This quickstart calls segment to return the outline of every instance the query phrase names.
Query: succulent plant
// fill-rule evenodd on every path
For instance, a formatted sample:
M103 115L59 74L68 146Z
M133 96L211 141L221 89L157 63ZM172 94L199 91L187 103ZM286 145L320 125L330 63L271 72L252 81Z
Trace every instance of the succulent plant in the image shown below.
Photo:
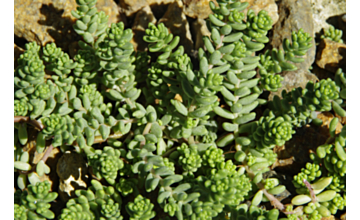
M14 213L16 219L104 219L177 219L181 220L206 219L266 219L275 220L284 215L289 219L318 219L333 215L346 208L346 125L339 134L336 129L339 119L332 120L329 127L330 138L311 155L312 163L308 163L292 180L298 195L291 195L291 204L284 205L276 197L287 189L281 179L269 174L280 159L274 149L285 145L301 127L313 122L312 127L319 122L317 116L320 112L331 111L342 117L346 117L346 75L340 68L335 74L334 79L324 79L317 82L308 82L305 87L285 91L268 102L267 93L278 91L284 79L279 72L297 70L295 63L303 62L312 44L312 37L301 29L291 33L291 39L283 39L282 48L274 48L263 51L269 40L267 34L272 29L273 21L266 11L255 12L250 9L246 14L242 11L248 7L248 3L231 0L220 0L208 3L212 12L206 22L211 35L201 37L205 45L197 51L197 57L186 53L179 37L170 32L164 23L157 24L149 23L143 38L148 45L146 51L135 51L132 44L133 32L121 22L108 25L108 16L95 8L96 0L75 0L79 7L71 13L76 19L73 30L83 38L78 43L80 48L73 59L52 42L41 48L35 43L27 43L25 52L17 59L18 65L14 72L14 171L18 172L16 185L20 190L14 193ZM39 180L51 171L46 161L52 150L57 147L63 152L72 151L80 154L86 159L91 172L91 187L75 191L75 196L69 200L58 217L49 209L58 194L50 191L50 183ZM45 155L34 165L26 148L35 142L37 153ZM262 204L269 201L274 208L266 210Z

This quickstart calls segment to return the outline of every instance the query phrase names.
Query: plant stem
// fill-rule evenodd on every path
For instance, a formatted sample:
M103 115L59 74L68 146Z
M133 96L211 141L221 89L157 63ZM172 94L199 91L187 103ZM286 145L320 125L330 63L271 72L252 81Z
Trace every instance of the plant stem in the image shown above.
M24 116L14 116L14 123L20 123L24 122L29 124L32 125L40 130L42 130L44 127L44 125L40 122L36 120L31 120L30 117Z

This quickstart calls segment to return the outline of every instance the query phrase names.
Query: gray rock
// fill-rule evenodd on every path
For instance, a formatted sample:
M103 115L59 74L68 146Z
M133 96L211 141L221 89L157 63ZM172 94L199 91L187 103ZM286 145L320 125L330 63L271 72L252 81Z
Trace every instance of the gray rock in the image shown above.
M250 9L254 10L254 11L256 14L262 10L264 10L268 12L268 14L272 19L274 24L278 21L279 17L278 12L278 7L274 0L240 0L240 2L248 2L249 4L249 6L243 11L245 14L246 15L248 10Z
M206 19L212 12L211 8L210 10L209 2L212 0L200 0L202 1L194 0L183 0L184 8L184 14L185 14L190 17L195 18ZM215 0L214 2L217 7L218 5L216 1Z
M159 23L164 23L164 24L174 36L180 36L180 45L183 45L186 53L191 54L193 49L193 42L190 30L190 26L187 20L186 16L183 12L183 4L180 0L169 5L168 9L164 15L158 22Z
M195 50L198 50L199 48L203 48L204 44L203 40L203 36L209 36L209 38L211 34L206 25L206 21L204 19L198 18L197 20L191 23L191 28L193 40L195 41Z
M142 8L146 6L158 5L163 4L169 4L175 2L175 0L121 0L119 3L119 5L121 9L126 15L127 16L131 16Z
M69 50L69 46L71 43L80 39L73 29L72 25L73 25L76 19L71 15L71 11L76 9L77 6L75 1L71 0L15 0L14 3L14 28L14 33L17 37L25 39L30 42L34 41L43 46L47 43L54 42L64 50ZM116 4L112 1L98 0L96 7L100 10L104 10L107 15L109 15L109 24L119 21L120 14Z
M328 29L329 25L326 21L328 18L336 16L342 15L347 12L346 11L346 0L307 0L309 1L311 5L311 9L313 16L314 29L314 33L316 33L320 32L322 28Z

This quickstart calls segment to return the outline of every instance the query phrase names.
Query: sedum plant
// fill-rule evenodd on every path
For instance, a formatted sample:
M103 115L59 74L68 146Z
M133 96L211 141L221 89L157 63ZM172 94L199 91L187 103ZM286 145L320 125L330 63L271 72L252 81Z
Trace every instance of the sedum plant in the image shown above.
M291 204L282 204L276 197L287 189L278 178L267 176L278 158L273 148L282 146L296 134L297 129L310 123L318 125L317 113L331 111L342 117L346 117L346 77L340 68L333 79L325 79L318 82L308 82L305 88L297 88L274 97L273 101L267 101L265 92L278 90L283 84L279 72L296 70L294 63L303 62L308 50L312 47L310 35L301 29L292 33L291 39L283 39L283 48L264 51L273 22L266 11L242 13L249 3L230 0L220 0L209 3L212 13L207 20L207 25L212 35L203 37L204 47L198 50L198 56L192 59L185 51L179 36L175 36L162 24L149 23L143 40L148 44L148 51L135 51L131 43L133 35L131 29L126 29L122 22L108 26L108 16L95 8L96 0L75 0L79 7L71 14L77 19L73 28L83 38L79 42L80 49L73 59L53 43L42 48L34 43L26 43L26 50L18 60L18 66L14 73L14 135L14 170L18 172L17 187L24 191L15 193L15 198L14 214L17 219L54 219L54 214L49 209L49 203L55 199L56 193L49 193L48 183L40 181L40 177L51 172L45 162L53 148L57 147L64 152L68 150L84 155L90 168L92 186L75 192L75 197L70 199L62 210L59 219L176 219L183 220L206 219L317 219L334 214L346 208L346 138L345 125L341 133L335 135L336 119L330 123L330 139L312 155L313 163L308 163L294 178L293 182L297 195L293 195ZM30 154L24 149L35 140L36 152L45 154L38 164L30 163ZM273 208L268 210L264 209L265 202L270 202Z
M329 28L330 29L324 30L324 34L322 36L321 34L321 39L328 39L335 42L342 43L343 43L342 36L342 30L336 29L335 30L334 26L330 25Z
M57 192L50 192L51 183L47 181L42 182L38 182L34 185L29 185L26 191L16 191L14 197L14 219L20 219L18 220L24 219L37 220L54 219L55 215L50 209L51 205L50 203L54 201L57 196Z

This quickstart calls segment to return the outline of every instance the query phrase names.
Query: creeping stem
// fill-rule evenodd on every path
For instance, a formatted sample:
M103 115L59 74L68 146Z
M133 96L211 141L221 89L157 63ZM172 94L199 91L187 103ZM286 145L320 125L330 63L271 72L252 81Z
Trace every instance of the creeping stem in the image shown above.
M40 122L36 120L31 120L30 117L24 116L14 116L14 123L19 123L24 122L29 124L32 125L40 130L42 130L44 127L44 125Z

